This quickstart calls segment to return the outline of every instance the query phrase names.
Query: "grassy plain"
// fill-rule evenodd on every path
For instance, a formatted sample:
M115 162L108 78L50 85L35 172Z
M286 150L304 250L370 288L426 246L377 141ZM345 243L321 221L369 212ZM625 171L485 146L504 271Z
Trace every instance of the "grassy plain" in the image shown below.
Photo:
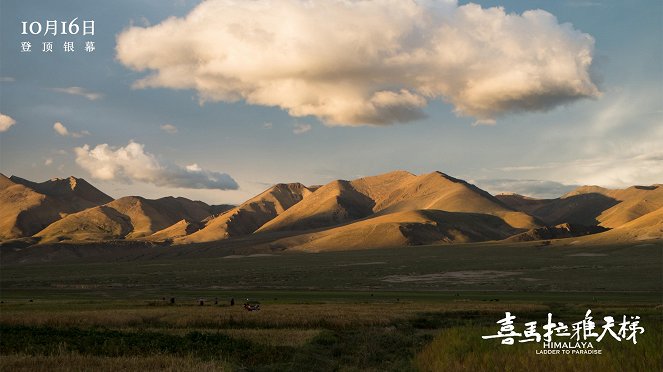
M662 246L661 242L601 247L554 247L529 244L504 245L486 244L438 247L416 247L365 251L216 257L124 256L113 260L30 264L3 264L0 276L0 370L177 370L324 371L341 370L406 371L411 370L434 371L522 370L637 371L660 370L663 351ZM525 321L545 322L548 312L568 324L582 320L587 309L591 309L599 327L604 315L638 315L646 333L638 336L638 343L602 341L603 355L537 355L540 344L501 345L498 340L481 340L481 335L494 334L500 327L495 323L508 311L517 316L516 326L522 328ZM245 297L262 301L261 311L247 313L240 305ZM235 298L237 304L230 307L228 299Z

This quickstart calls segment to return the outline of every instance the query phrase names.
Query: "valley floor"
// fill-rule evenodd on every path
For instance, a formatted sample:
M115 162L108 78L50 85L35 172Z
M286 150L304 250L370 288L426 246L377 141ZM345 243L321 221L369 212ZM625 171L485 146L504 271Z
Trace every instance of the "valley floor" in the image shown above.
M325 371L342 370L405 371L549 370L554 371L648 371L660 369L663 346L662 284L661 280L662 242L631 245L550 247L530 244L439 246L312 254L232 255L217 257L119 257L115 260L32 264L2 264L0 318L0 370L173 370ZM599 330L605 316L637 315L645 332L637 335L637 344L607 338L595 346L602 355L540 355L541 343L500 344L499 340L485 340L480 336L496 334L507 311L517 316L515 327L522 331L525 322L538 320L540 333L548 313L569 325L582 320L589 308ZM261 311L249 312L241 307L246 298L261 302Z

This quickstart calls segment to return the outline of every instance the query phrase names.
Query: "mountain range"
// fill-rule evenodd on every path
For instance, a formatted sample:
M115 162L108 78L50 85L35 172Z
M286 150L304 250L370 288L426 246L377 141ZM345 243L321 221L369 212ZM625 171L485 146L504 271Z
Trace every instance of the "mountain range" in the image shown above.
M54 179L40 183L0 174L0 246L21 247L54 244L69 244L133 242L177 246L239 241L268 250L290 250L311 252L419 245L497 241L509 242L576 238L586 242L638 241L663 238L663 185L637 186L617 190L585 185L556 199L537 199L515 194L492 195L467 182L439 172L417 175L404 171L394 172L351 180L337 180L321 186L306 186L300 183L277 184L239 205L212 205L179 197L167 197L154 200L132 195L114 199L80 178Z

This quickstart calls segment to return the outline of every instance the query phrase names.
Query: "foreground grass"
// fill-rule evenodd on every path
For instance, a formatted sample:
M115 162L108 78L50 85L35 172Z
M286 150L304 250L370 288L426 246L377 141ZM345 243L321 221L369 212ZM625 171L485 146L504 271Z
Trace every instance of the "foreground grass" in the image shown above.
M423 311L443 311L439 304L400 304L380 305L376 304L290 304L267 306L262 311L249 313L239 307L155 306L136 306L132 309L65 310L56 305L31 308L22 305L6 306L0 318L0 354L8 358L2 359L2 369L12 370L23 361L27 370L32 363L27 355L32 355L38 360L56 361L63 356L82 356L81 363L91 362L90 369L98 361L108 361L109 365L121 365L126 359L139 360L157 355L184 360L177 370L197 370L200 363L209 363L219 369L237 369L261 371L314 370L323 371L342 370L411 371L411 357L433 337L426 332L421 332L416 323L411 320ZM452 304L447 310L457 313L461 309ZM61 308L53 312L48 308Z
M266 345L235 338L222 333L205 333L193 332L180 336L149 332L123 332L99 329L84 330L75 328L59 329L47 327L32 327L14 326L0 328L3 335L0 345L0 353L9 359L1 361L2 370L9 370L10 363L30 365L25 355L32 355L36 358L51 359L62 353L95 357L87 361L107 360L111 366L126 361L164 355L165 361L183 359L179 370L194 370L201 364L207 363L221 369L226 368L259 371L304 371L308 370L325 371L343 370L402 371L412 370L410 360L412 355L431 339L418 334L412 328L403 329L359 328L355 330L326 330L321 332L308 343L299 347Z
M38 355L20 354L0 355L0 365L3 371L31 372L72 371L152 371L176 371L191 370L220 372L233 370L229 365L219 362L203 362L194 358L180 358L162 355L142 357L103 357L63 352L58 354L48 355Z
M606 314L639 314L647 330L636 346L629 343L600 343L605 355L566 356L535 355L536 345L515 345L510 347L481 339L482 335L494 334L495 322L508 311L518 314L519 319L544 319L548 311L568 322L581 320L588 304L453 301L445 302L271 304L259 312L249 313L236 306L150 306L138 303L130 307L127 303L97 302L97 310L78 310L70 303L25 304L3 305L0 315L0 370L170 370L323 371L525 371L539 370L560 371L592 371L596 370L645 371L660 370L663 344L660 308L651 305L623 302L592 307L597 319Z
M482 335L494 334L495 328L479 327L459 327L444 330L415 357L415 365L421 371L431 372L442 371L493 371L497 372L508 371L565 371L586 372L601 371L605 372L638 371L663 371L663 329L660 323L654 323L640 338L636 345L626 341L618 342L612 339L605 339L600 343L593 342L595 349L602 349L602 355L536 355L536 349L541 349L541 344L502 345L498 342L487 342L481 339Z

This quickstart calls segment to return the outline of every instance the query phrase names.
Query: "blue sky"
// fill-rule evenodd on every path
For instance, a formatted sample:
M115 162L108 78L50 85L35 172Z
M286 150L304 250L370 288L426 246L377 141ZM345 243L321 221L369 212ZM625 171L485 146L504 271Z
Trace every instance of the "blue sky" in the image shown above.
M550 36L551 44L560 37L569 37L559 44L585 46L581 33L593 37L592 65L588 70L598 95L586 89L576 96L529 110L503 106L480 109L484 103L446 86L446 78L440 77L440 95L430 99L406 80L421 73L407 64L388 80L404 114L393 119L390 111L343 110L308 107L288 94L260 96L265 78L252 72L240 75L251 87L232 87L213 78L210 90L202 86L179 88L180 77L166 76L144 88L135 85L156 70L166 73L173 67L169 57L177 53L178 32L164 31L160 24L170 17L183 17L202 5L193 1L32 1L2 0L0 12L0 111L15 123L0 133L0 172L39 181L71 175L85 178L112 196L141 195L154 198L173 194L215 203L239 203L276 182L326 183L334 179L348 179L400 169L421 173L437 170L471 181L491 192L513 191L536 196L556 197L577 184L595 184L612 187L663 182L663 41L663 4L659 1L478 1L482 14L491 7L502 6L505 13L520 16L527 10L542 9L557 17ZM21 21L70 20L95 19L95 36L43 36L21 35ZM135 34L139 44L128 44L122 56L116 49L119 36L133 26L141 28ZM243 45L214 45L218 35L212 23L211 53L245 49ZM369 6L370 15L356 12L352 20L361 24L380 20ZM308 80L303 89L333 100L341 96L319 90ZM348 50L340 49L338 74L342 74L345 61L354 62ZM342 94L362 94L374 87L364 79L360 90L342 90ZM220 6L221 17L237 17L240 24L242 13ZM61 43L74 40L77 50L73 53L63 53ZM96 49L90 54L81 50L85 40L94 40ZM448 71L434 64L429 76L447 76ZM41 52L42 41L54 41L54 53ZM21 53L21 41L32 41L33 52ZM333 33L324 42L344 49ZM302 57L303 72L316 55L309 49L308 60ZM392 98L374 95L370 101L379 103ZM330 16L321 20L328 20L330 28L340 21ZM563 33L568 22L578 34ZM251 48L245 56L247 65L253 64ZM141 34L143 28L154 30L155 37ZM408 19L386 13L405 25ZM497 35L505 43L513 34ZM453 21L462 30L467 20ZM325 46L318 53L338 52ZM142 64L157 68L135 71ZM237 95L235 103L222 97ZM194 52L206 55L208 46ZM380 75L381 62L376 63L376 75ZM280 28L291 24L286 16ZM466 5L445 3L455 9ZM409 51L406 40L398 46ZM53 129L56 122L67 131ZM417 97L402 94L406 88ZM385 34L393 29L385 22Z

